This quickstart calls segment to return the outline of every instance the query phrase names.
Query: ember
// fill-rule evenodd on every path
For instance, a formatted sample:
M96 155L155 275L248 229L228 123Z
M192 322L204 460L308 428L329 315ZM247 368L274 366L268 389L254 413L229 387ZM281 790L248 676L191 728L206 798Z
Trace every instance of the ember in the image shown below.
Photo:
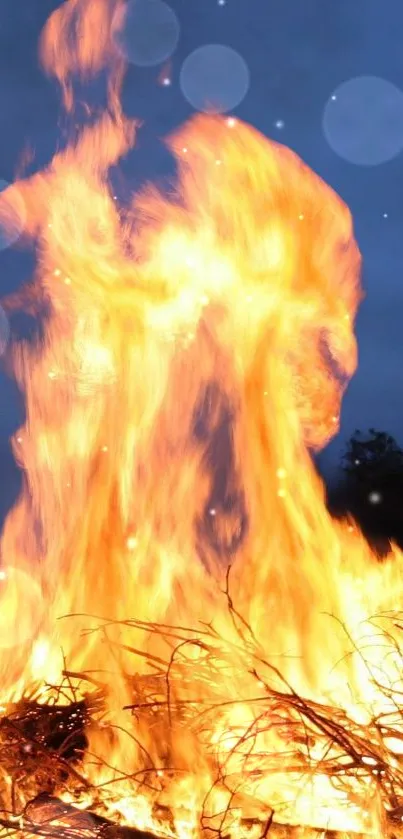
M68 0L48 19L41 42L42 64L61 84L64 108L76 124L76 84L108 70L108 106L104 114L87 108L88 121L46 170L13 186L26 210L25 236L37 246L38 266L29 289L3 302L6 309L48 313L40 337L11 345L8 362L26 398L27 421L14 440L14 451L25 472L25 487L2 533L1 639L2 707L0 725L0 825L22 835L118 839L222 837L309 837L318 835L398 836L403 812L402 561L397 548L381 566L356 528L327 516L322 485L312 466L309 451L322 446L336 431L343 388L357 366L353 324L359 300L360 261L349 212L340 199L292 153L236 120L197 115L167 142L178 163L178 185L169 197L150 185L121 209L108 185L109 171L135 144L137 125L123 117L119 94L124 68L116 37L122 17L120 0Z

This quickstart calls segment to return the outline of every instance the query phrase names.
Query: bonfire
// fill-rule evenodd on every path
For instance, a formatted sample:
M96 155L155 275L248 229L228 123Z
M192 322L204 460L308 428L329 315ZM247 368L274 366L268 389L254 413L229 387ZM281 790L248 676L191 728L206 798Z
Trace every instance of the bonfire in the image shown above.
M324 446L338 428L341 396L357 365L354 320L360 300L360 257L348 208L292 151L269 141L239 119L197 115L166 141L177 163L176 180L163 189L150 185L124 203L114 199L110 176L135 144L139 126L124 116L119 99L124 67L115 39L123 18L120 0L67 0L46 22L39 47L44 70L58 79L70 136L45 170L23 179L2 194L0 213L4 226L17 205L25 207L25 242L36 248L37 266L29 286L2 302L9 312L21 307L43 318L40 338L11 342L6 362L26 398L26 420L12 442L25 479L20 498L7 517L1 539L0 618L1 715L0 720L0 825L22 836L195 839L217 836L231 839L331 835L397 836L403 817L402 557L396 547L380 565L352 521L333 522L326 510L324 488L312 464L312 452ZM84 84L101 73L108 80L105 111L82 107Z

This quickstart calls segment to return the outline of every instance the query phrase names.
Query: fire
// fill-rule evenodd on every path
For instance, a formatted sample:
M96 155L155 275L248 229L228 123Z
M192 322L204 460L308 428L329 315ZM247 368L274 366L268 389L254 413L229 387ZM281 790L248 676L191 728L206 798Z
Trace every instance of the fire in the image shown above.
M186 839L215 829L237 838L275 823L353 832L384 833L387 774L397 769L403 733L399 709L401 686L400 624L395 614L402 598L402 560L396 548L387 563L379 566L361 535L347 523L335 524L326 513L323 487L308 453L324 445L337 430L341 395L358 362L353 324L360 298L360 259L347 206L293 153L237 120L198 115L167 140L178 166L177 188L168 195L150 185L120 209L109 186L108 173L134 145L138 126L124 117L118 97L124 69L113 40L122 19L122 4L113 0L68 0L49 19L40 42L43 65L61 84L65 110L76 119L77 85L108 69L108 106L102 114L86 108L87 121L45 171L17 184L26 212L25 235L38 246L38 264L31 290L16 301L47 312L42 342L12 346L9 363L26 399L27 421L14 440L14 451L24 470L25 488L5 524L1 545L4 567L0 581L2 700L5 715L20 695L35 691L41 706L52 696L60 714L81 695L103 693L105 708L97 723L85 722L87 743L79 774L54 786L60 798L84 808L92 805L129 825ZM2 769L1 796L16 815L39 790L28 773L10 800L11 770ZM347 731L355 750L351 756L340 732Z

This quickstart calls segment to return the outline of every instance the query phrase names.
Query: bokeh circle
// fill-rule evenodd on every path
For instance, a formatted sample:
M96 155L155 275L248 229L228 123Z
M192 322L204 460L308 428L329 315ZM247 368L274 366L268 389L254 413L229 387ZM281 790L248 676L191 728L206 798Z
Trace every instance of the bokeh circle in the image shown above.
M323 130L328 143L335 153L348 162L363 166L376 166L387 162L397 156L403 150L403 92L395 85L389 81L375 76L359 76L342 83L332 94L325 107L323 119Z
M26 214L24 201L17 187L8 183L5 179L0 179L0 251L4 250L13 245L18 240L22 233L26 222Z
M235 50L228 46L219 44L209 44L198 48L188 55L183 63L180 74L180 84L183 95L195 110L207 113L225 113L237 107L246 95L250 82L250 75L248 67L242 56Z
M139 67L151 67L159 65L171 57L175 50L179 39L180 29L179 21L173 9L163 0L128 0L114 21L114 40L118 50L125 60Z

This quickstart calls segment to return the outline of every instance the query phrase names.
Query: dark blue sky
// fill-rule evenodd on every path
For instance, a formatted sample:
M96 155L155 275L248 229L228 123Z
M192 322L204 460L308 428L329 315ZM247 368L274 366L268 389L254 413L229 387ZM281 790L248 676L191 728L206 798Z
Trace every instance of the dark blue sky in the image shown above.
M170 0L169 5L177 17L167 22L157 33L151 28L138 45L127 24L125 47L136 63L130 65L124 87L125 111L146 120L138 148L125 163L125 174L130 184L169 172L170 162L158 139L187 118L194 110L185 96L202 99L213 94L229 104L244 96L231 113L255 126L266 135L290 146L344 198L353 213L358 241L364 257L364 285L366 296L358 317L359 368L343 401L341 433L324 453L321 462L326 474L331 474L345 439L357 428L377 427L389 431L403 444L403 384L400 377L403 352L403 63L402 59L403 7L401 0ZM37 58L37 37L49 13L60 4L54 0L2 0L0 7L0 180L12 182L23 150L28 147L36 154L30 171L43 166L50 159L58 141L58 90L42 73ZM22 404L12 384L0 375L0 517L18 488L18 477L8 450L8 438L21 421ZM1 294L27 280L32 268L32 256L12 247L0 251ZM217 55L202 53L185 63L194 50L213 44L236 51L218 51L218 75L216 69ZM172 50L176 46L167 63L155 64L159 56Z

